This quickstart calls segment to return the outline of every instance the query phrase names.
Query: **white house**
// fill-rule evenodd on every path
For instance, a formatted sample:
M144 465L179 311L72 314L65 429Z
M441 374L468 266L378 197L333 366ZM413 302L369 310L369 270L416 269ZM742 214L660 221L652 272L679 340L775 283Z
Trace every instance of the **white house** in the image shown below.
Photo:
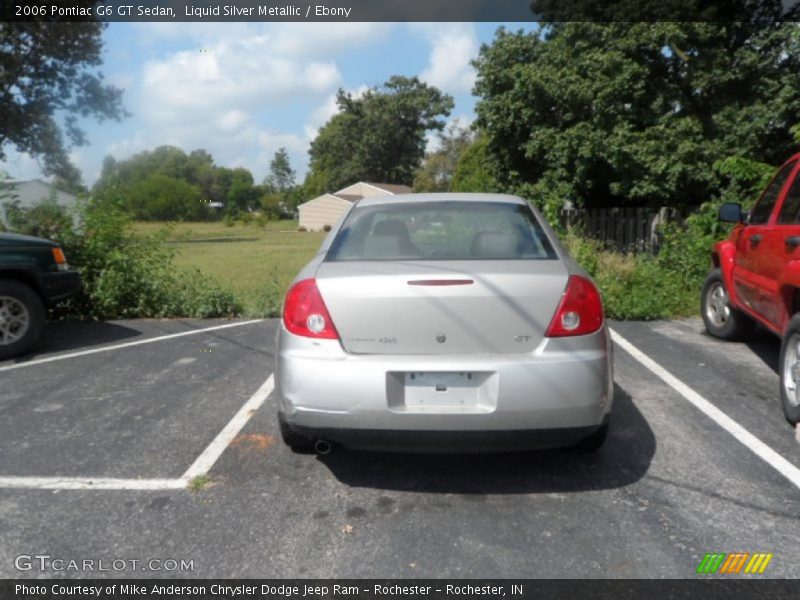
M0 219L7 225L4 203L18 201L20 208L29 208L52 197L58 205L71 209L77 204L77 196L57 190L46 182L39 179L27 180L6 179L0 181Z
M332 226L352 203L362 198L378 196L404 194L411 193L411 188L405 185L377 183L358 182L333 193L325 193L298 206L299 218L299 226L309 231L318 231L323 230L325 226Z

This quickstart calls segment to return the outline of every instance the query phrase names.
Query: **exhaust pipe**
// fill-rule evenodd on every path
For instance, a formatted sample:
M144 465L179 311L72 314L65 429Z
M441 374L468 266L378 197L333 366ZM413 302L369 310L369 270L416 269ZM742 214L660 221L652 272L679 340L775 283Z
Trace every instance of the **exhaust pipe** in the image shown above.
M326 440L322 439L317 439L314 443L314 448L315 452L319 455L326 455L330 453L332 448L330 443Z

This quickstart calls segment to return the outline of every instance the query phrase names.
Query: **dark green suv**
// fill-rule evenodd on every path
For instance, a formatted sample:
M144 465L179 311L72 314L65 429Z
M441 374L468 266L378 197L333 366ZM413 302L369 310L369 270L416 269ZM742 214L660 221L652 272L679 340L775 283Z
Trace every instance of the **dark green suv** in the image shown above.
M75 293L81 287L78 272L70 269L63 252L57 244L45 239L8 233L0 233L0 359L8 358L25 352L37 341L44 323L47 308Z

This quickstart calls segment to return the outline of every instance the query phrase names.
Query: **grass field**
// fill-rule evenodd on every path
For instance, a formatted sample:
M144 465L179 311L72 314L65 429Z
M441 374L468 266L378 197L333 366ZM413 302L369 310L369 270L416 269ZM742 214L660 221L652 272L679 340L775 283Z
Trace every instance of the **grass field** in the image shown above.
M146 235L164 232L168 243L176 252L175 265L182 268L196 268L236 293L251 315L264 313L265 303L274 302L277 294L281 299L289 284L300 269L315 253L326 234L321 232L297 232L297 221L270 221L265 226L237 223L231 227L219 222L163 223L135 223L135 231L139 234Z

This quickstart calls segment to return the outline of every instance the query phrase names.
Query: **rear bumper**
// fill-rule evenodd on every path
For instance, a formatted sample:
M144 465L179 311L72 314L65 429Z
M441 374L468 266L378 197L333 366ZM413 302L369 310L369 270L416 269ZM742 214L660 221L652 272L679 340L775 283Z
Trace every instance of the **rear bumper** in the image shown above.
M41 278L42 284L48 304L54 304L69 297L77 292L81 286L81 280L77 271L59 271L45 274Z
M613 380L610 339L605 328L592 335L573 338L545 339L533 353L506 355L347 355L336 340L314 340L293 335L281 327L278 333L276 375L276 389L280 411L288 426L306 437L330 439L352 447L430 447L430 441L466 439L466 445L484 443L495 447L504 437L509 448L567 445L590 434L600 426L610 413L613 393ZM487 399L472 407L462 408L411 407L404 404L400 372L471 372L487 374Z
M399 451L411 453L477 453L522 451L561 447L574 445L598 430L600 426L551 429L493 431L450 431L317 428L289 425L293 431L311 440L326 440L352 449L378 451ZM604 423L608 421L607 414Z

